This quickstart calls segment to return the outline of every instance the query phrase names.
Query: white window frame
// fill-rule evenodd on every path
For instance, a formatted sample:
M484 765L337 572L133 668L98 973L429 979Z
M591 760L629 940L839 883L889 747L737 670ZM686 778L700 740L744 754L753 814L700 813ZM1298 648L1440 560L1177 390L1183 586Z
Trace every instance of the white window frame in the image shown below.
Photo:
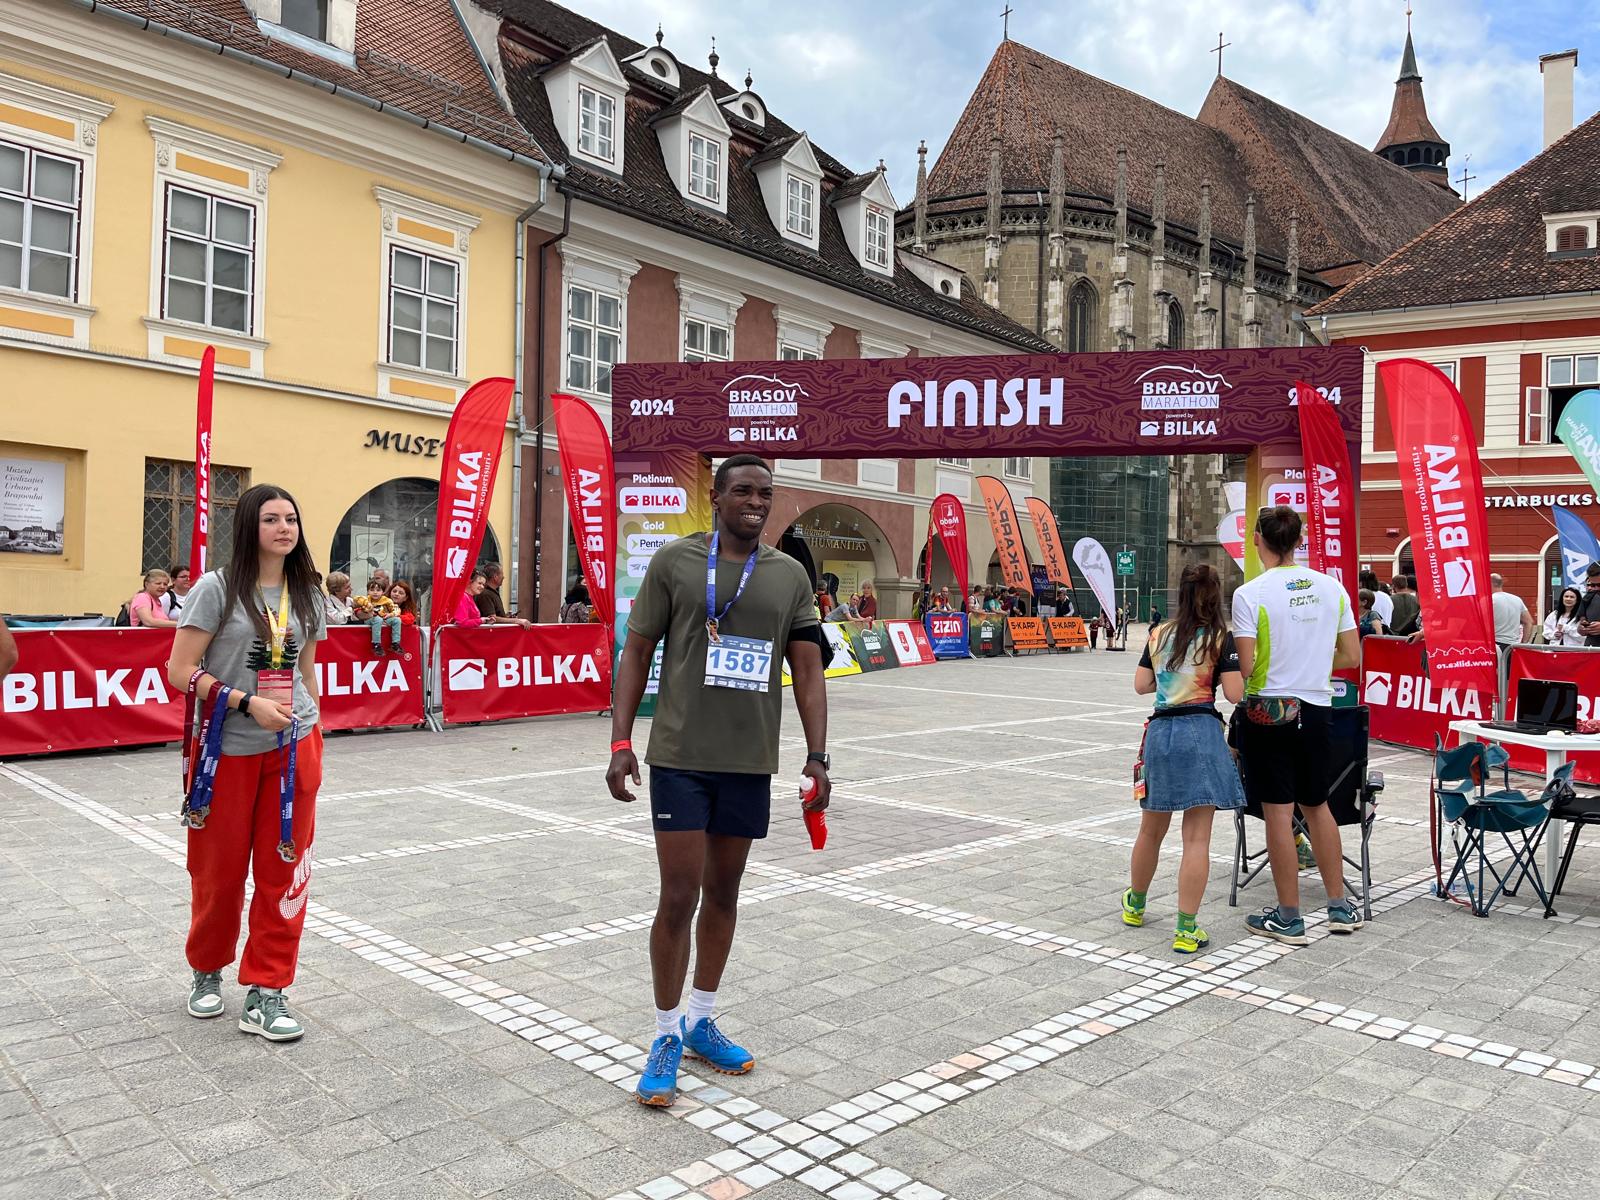
M1589 387L1600 386L1600 353L1589 352L1547 356L1545 370L1546 386L1550 388L1561 387ZM1555 366L1558 362L1565 364L1567 379L1560 381L1554 378ZM1590 367L1580 376L1580 367Z
M889 213L879 205L869 203L865 207L864 224L864 259L868 265L884 269L889 268L891 248L893 243L892 218ZM881 228L881 239L875 239L874 229L875 221Z
M379 395L413 403L455 403L470 384L471 323L470 298L470 237L481 221L478 215L438 204L379 185L372 189L379 208L381 235L381 275L375 353ZM393 270L397 250L451 263L456 269L456 298L455 348L452 369L445 372L398 361L392 355L391 315L395 285Z
M680 298L679 327L679 361L731 361L734 355L734 343L737 314L744 303L744 295L727 287L705 281L693 279L680 275L676 283ZM727 358L710 351L710 332L714 328L726 334ZM689 343L689 330L692 322L707 330L702 348L691 350Z
M389 285L387 289L387 339L385 362L390 365L441 373L453 377L459 374L461 353L460 341L462 330L460 311L462 266L455 258L393 243L388 248ZM419 329L404 331L417 333L419 362L405 362L395 354L395 335L398 328L395 317L396 301L403 296L414 297L419 303ZM449 306L452 328L447 336L432 332L429 327L429 305ZM401 257L417 260L419 283L414 287L396 280ZM445 342L450 350L447 366L429 365L429 347L437 342ZM437 293L433 287L435 265L449 269L452 285L448 294Z
M797 361L816 361L824 357L827 339L834 329L833 324L818 311L779 304L775 311L778 356L780 360Z
M1457 360L1447 360L1445 361L1433 361L1428 364L1443 372L1453 385L1459 387L1458 370Z
M684 316L681 333L680 360L684 362L726 362L732 360L733 348L733 326L698 316ZM724 340L724 350L719 354L711 345L715 335L720 333ZM701 346L691 346L692 332L699 330Z
M616 158L616 121L617 99L607 92L580 82L577 89L577 139L580 153L608 164L614 163ZM593 112L592 147L585 144L585 99L593 99ZM607 112L602 108L602 102L611 111Z
M93 299L94 231L98 129L113 110L113 105L0 72L0 104L10 111L0 117L0 139L34 152L78 161L78 212L75 224L75 256L73 266L73 296L67 297L0 287L0 307L27 314L12 326L0 321L0 337L87 348Z
M812 180L789 170L785 176L785 231L802 240L811 241L816 240L816 208L817 184Z
M970 457L941 457L936 460L937 465L969 471L972 469Z
M15 243L6 240L0 243L17 248L19 260L19 277L14 289L6 284L6 290L14 290L52 300L72 303L76 301L79 282L79 244L82 214L84 164L80 158L33 145L0 132L0 146L22 155L22 178L19 192L0 191L0 200L21 205L20 241ZM73 173L73 194L70 206L62 201L33 194L40 158L70 166ZM47 212L66 215L70 221L69 247L64 251L33 245L31 234L35 215L41 209ZM51 258L67 259L67 289L64 295L29 286L31 259L35 252Z
M611 371L620 359L622 340L622 299L620 295L582 282L574 282L567 285L564 297L566 316L561 347L563 368L562 372L567 388L582 393L608 397L612 395ZM572 343L574 329L587 334L588 350L583 354L573 354ZM607 362L600 354L601 340L607 337L613 338L616 347L611 361ZM572 368L575 360L587 368L588 383L575 382ZM605 301L614 307L617 319L615 326L600 319ZM578 294L586 297L587 318L577 314L574 300ZM604 387L600 386L600 373L602 364L608 369Z
M217 371L262 377L268 338L268 309L269 176L282 159L277 153L152 115L144 119L154 141L155 167L153 183L149 315L145 318L150 358L193 368L197 347L207 343L218 347ZM166 317L166 200L171 186L212 196L253 210L253 252L249 327L241 332Z
M779 348L779 358L783 361L818 361L822 358L819 352L810 348L800 347L786 343L782 343Z
M255 206L231 196L221 195L190 184L170 181L165 185L161 212L163 243L160 316L163 320L178 321L224 335L249 335L257 326L257 297L254 290L259 215ZM214 304L219 290L239 295L237 289L219 287L212 278L217 251L245 256L247 262L248 287L243 293L245 318L243 328L218 324L214 318ZM172 285L176 283L202 287L204 312L201 321L169 315ZM205 251L205 278L201 280L173 275L172 260L175 241L203 247ZM181 197L202 202L207 210L206 231L179 230L175 226L171 212ZM249 226L247 242L235 242L222 239L216 232L219 210L224 207L245 213Z
M1022 457L1003 457L1003 474L1006 478L1032 483L1032 456ZM1021 464L1020 469L1016 464Z
M689 191L692 196L714 206L720 206L722 202L722 169L723 147L721 142L713 138L691 130L688 137L689 153Z
M611 392L596 390L592 376L588 388L572 384L569 374L569 332L574 322L571 307L571 293L574 286L617 301L618 329L617 363L627 361L628 297L631 278L641 268L638 261L619 257L569 238L560 244L562 259L562 301L559 352L561 365L559 377L567 390L591 400L606 416L611 400Z

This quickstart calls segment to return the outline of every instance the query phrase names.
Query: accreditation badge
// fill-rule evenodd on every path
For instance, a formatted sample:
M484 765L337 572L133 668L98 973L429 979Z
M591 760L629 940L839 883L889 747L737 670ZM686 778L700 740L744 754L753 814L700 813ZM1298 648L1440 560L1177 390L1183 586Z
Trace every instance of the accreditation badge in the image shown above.
M292 708L293 700L294 671L290 668L267 668L257 671L256 694L266 699Z
M715 641L708 641L704 685L762 693L769 692L774 645L772 641L731 635L723 632Z

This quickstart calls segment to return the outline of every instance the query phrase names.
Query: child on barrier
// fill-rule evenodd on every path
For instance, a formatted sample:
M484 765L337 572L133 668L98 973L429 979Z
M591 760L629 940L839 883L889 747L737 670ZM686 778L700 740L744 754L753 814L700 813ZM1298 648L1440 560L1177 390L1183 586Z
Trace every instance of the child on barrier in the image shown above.
M1245 689L1239 661L1223 610L1221 580L1214 568L1204 563L1187 566L1180 579L1177 614L1173 620L1156 627L1136 669L1134 685L1137 694L1156 694L1156 708L1147 723L1135 774L1135 793L1144 812L1131 858L1131 883L1121 899L1125 925L1142 926L1146 901L1173 812L1182 812L1182 855L1178 876L1178 912L1173 948L1177 953L1195 953L1209 942L1196 920L1210 869L1210 845L1213 816L1218 809L1230 811L1244 807L1245 799L1238 770L1226 742L1224 724L1214 702L1218 685L1230 702L1239 703Z
M393 651L398 654L400 650L402 623L399 608L390 597L388 577L375 574L369 582L369 592L364 596L356 597L353 603L354 620L369 624L373 653L381 656L384 652L383 634L386 627L390 630Z
M248 989L238 1028L273 1042L298 1040L305 1032L282 993L294 980L307 899L317 794L322 777L322 737L314 662L317 642L326 636L324 612L294 498L280 488L264 484L249 488L237 502L231 560L226 570L206 573L185 599L168 669L169 681L188 695L183 757L185 794L183 809L192 900L186 954L193 976L186 1010L197 1019L223 1015L222 970L235 960L247 874L256 885L238 981Z

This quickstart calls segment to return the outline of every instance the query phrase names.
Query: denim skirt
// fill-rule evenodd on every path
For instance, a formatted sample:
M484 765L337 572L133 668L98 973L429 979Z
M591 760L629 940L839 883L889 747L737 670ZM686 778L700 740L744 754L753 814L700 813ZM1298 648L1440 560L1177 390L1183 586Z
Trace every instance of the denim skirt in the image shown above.
M1176 812L1207 805L1223 810L1243 809L1245 802L1240 773L1226 742L1223 723L1208 709L1199 708L1192 714L1151 719L1145 733L1143 757L1146 792L1140 808L1154 812Z

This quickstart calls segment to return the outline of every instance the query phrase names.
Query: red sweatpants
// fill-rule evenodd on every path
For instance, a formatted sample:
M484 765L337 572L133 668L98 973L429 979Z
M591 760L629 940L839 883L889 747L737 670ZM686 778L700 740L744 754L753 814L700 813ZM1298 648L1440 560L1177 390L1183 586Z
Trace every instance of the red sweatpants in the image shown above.
M278 853L280 778L287 747L258 755L222 756L218 767L211 809L204 830L188 829L187 862L192 888L191 923L186 945L187 962L198 971L219 971L235 960L247 874L253 875L255 889L249 916L249 931L239 971L240 984L282 989L293 983L304 920L312 859L316 796L322 779L322 733L316 728L298 743L292 831L298 855L295 863L285 863Z

